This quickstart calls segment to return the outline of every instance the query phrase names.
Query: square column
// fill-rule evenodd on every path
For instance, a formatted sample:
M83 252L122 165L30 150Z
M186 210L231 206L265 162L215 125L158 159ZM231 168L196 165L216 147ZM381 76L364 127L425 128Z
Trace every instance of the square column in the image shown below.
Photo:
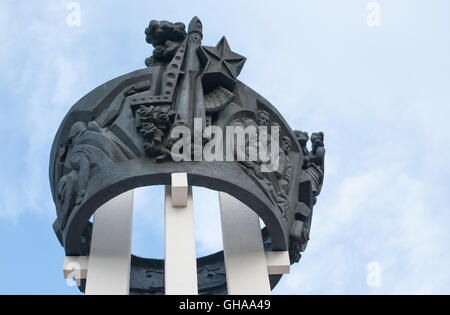
M194 216L192 192L192 188L188 187L187 174L182 172L181 174L172 174L172 186L166 186L165 195L165 291L166 295L198 295L198 290L197 269L195 235L194 230Z
M219 196L222 226L224 251L227 285L229 295L271 295L271 289L268 274L268 267L264 250L259 219L255 213L243 203L228 194L221 192Z
M96 211L94 219L90 253L88 264L86 290L86 295L129 295L131 254L132 225L133 217L133 204L134 192L130 191L117 197L106 203Z

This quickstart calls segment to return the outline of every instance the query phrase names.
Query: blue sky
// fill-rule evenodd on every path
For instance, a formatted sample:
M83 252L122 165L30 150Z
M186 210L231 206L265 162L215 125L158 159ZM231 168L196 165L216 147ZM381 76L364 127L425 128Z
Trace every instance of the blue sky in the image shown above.
M204 45L215 45L224 34L234 51L249 58L239 78L271 101L286 118L292 128L311 132L323 129L327 148L325 185L315 210L310 244L302 259L280 283L274 294L393 294L450 293L449 209L450 105L450 2L442 0L261 1L147 1L78 0L81 7L81 26L71 28L66 22L68 1L51 0L2 0L0 6L0 108L0 139L2 143L0 189L0 293L59 294L77 294L77 289L67 286L61 271L64 254L51 228L55 213L48 182L48 161L52 140L64 115L77 100L97 86L115 77L143 67L152 49L145 42L144 30L150 19L188 22L196 14L204 24ZM134 224L133 252L141 256L163 257L162 189L137 190ZM212 191L194 190L198 255L205 255L221 248L220 224L216 196ZM381 26L372 28L367 24L368 2L377 2L381 9ZM379 286L369 286L366 281L370 262L381 268Z

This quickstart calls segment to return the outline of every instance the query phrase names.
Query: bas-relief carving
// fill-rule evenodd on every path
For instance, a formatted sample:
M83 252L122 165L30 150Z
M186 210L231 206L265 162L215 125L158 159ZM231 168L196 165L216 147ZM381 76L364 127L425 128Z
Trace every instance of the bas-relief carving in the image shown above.
M264 194L290 228L289 248L292 262L297 262L309 239L309 231L311 226L312 210L323 184L325 150L323 133L311 134L312 150L307 150L308 134L300 131L293 133L278 112L265 100L237 80L247 58L232 51L224 36L215 47L202 46L203 28L199 18L193 18L186 32L184 23L176 23L151 21L145 33L147 42L155 47L153 55L145 61L149 71L136 83L125 85L103 100L111 103L98 112L93 111L92 122L80 121L74 124L70 133L63 142L56 163L56 174L58 219L54 225L59 238L71 212L82 204L86 195L89 180L100 171L129 160L144 157L163 163L171 160L170 150L174 139L170 139L170 131L177 125L187 126L193 131L193 119L202 117L205 127L211 125L253 127L269 126L268 149L271 142L276 140L280 147L279 167L272 172L262 172L262 160L250 161L247 140L244 160L237 163ZM224 271L207 266L200 270L199 277L205 280L204 292L211 292L217 278L217 292L223 291ZM149 293L154 294L162 293L163 284L158 284L161 279L160 270L146 270L146 281L152 283ZM270 133L270 126L280 126L280 139L274 139ZM140 290L148 284L140 283L134 289L137 294ZM265 246L270 247L270 239L265 238Z
M165 293L164 272L164 264L163 260L157 260L153 262L152 267L145 263L145 259L132 256L132 269L130 283L130 293L139 295L141 294L162 295ZM221 263L203 264L200 262L197 269L198 273L198 284L199 294L227 294L225 265ZM218 255L218 261L223 261L223 255Z
M163 161L168 159L171 157L170 144L167 143L167 136L174 121L175 117L175 112L171 109L166 107L154 106L147 107L141 106L137 112L138 125L137 130L143 136L146 141L144 148L145 152L150 156L156 158L157 161Z
M160 63L167 63L172 59L186 36L185 27L185 23L171 23L167 21L158 21L152 20L149 24L145 31L146 39L147 42L155 47L152 57L148 58L146 61L146 66L151 66Z
M83 201L87 191L89 179L96 174L99 168L109 167L114 164L130 159L133 155L113 134L102 128L94 120L88 123L79 121L72 126L69 136L65 145L60 149L58 161L64 166L65 171L65 175L60 178L57 185L57 213L60 224L60 228L64 229L68 218L73 208L79 206Z
M280 140L272 135L269 130L267 149L269 149L272 141L279 142L280 149L279 162L278 168L272 172L264 172L262 169L263 161L258 157L257 161L252 161L250 157L252 147L249 145L250 137L246 137L245 150L246 155L243 160L235 156L239 164L244 170L253 180L266 194L269 199L280 211L283 219L287 221L287 213L289 213L291 206L290 196L292 179L296 176L296 171L290 157L292 144L290 136L282 136ZM271 115L265 110L259 110L256 115L256 119L245 117L233 120L229 125L239 127L245 129L252 126L256 128L255 138L259 137L259 126L266 127L277 126L277 123L272 121ZM270 151L264 155L270 156ZM236 153L238 151L236 147L234 151ZM271 163L269 161L264 163Z
M309 192L304 189L303 194L310 194L309 198L305 198L303 201L299 201L295 210L295 220L291 228L290 237L290 257L292 262L298 262L301 257L300 252L304 252L309 240L310 231L312 220L312 209L316 202L322 188L324 177L324 161L325 157L324 138L323 132L313 133L311 136L312 149L310 152L307 147L309 136L307 132L298 131L294 131L297 139L301 147L304 157L299 166L303 171L301 175L301 179L302 185L299 187L309 187Z
M295 131L298 140L304 153L304 159L302 163L301 167L306 171L307 175L311 182L314 199L314 205L316 202L316 198L320 193L322 188L324 177L324 165L325 155L324 140L324 136L323 132L313 133L311 136L311 141L312 149L310 152L306 147L309 137L307 133L299 131Z

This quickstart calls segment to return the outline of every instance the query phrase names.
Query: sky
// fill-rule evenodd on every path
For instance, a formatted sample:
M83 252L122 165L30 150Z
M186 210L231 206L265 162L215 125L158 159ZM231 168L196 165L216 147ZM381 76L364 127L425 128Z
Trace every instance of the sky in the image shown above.
M204 45L213 46L225 35L234 51L248 58L239 79L261 94L277 107L292 128L311 132L324 131L327 152L325 182L314 213L311 240L302 258L280 282L273 294L450 294L450 215L449 211L450 111L450 2L445 0L398 0L294 1L232 0L214 3L210 1L94 0L65 1L57 0L1 0L0 5L0 139L1 143L0 174L0 294L80 294L61 276L64 253L51 227L56 215L50 191L48 169L51 144L61 121L74 103L97 86L118 76L144 67L144 60L151 55L152 49L145 41L144 29L152 19L188 23L193 16L199 16L204 26ZM147 257L163 258L163 189L159 187L136 190L133 241L133 253ZM198 256L209 254L222 248L217 193L203 189L194 189ZM72 21L71 1L79 5L80 21Z

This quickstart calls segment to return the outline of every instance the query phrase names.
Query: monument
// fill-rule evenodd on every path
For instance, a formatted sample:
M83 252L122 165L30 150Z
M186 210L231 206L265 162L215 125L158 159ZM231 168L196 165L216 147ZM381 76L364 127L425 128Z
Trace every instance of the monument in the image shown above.
M81 291L108 292L101 284L109 277L121 277L120 272L107 271L116 263L112 261L122 254L115 254L123 244L122 282L126 283L123 294L228 294L239 292L239 284L234 285L232 273L236 272L232 257L239 254L243 261L247 252L232 238L242 233L242 240L259 239L269 269L265 270L270 289L275 287L285 272L280 264L267 262L278 254L285 253L289 264L298 263L308 244L314 205L322 187L324 176L324 136L321 132L311 134L293 130L270 102L237 79L247 59L233 51L224 36L215 47L202 46L203 28L201 21L195 16L186 30L185 24L152 20L145 31L147 42L154 47L153 55L146 60L146 68L114 79L93 90L72 107L64 119L54 139L50 162L50 183L57 213L53 228L66 254L65 276L75 278ZM136 257L130 254L132 206L132 195L125 195L134 188L166 184L166 260ZM224 252L191 260L193 226L191 212L176 210L192 207L191 186L200 186L220 192L224 243ZM265 222L265 229L249 232L255 226L252 216ZM251 218L247 226L235 218ZM251 209L250 213L242 214L244 208ZM310 151L307 146L309 139L313 145ZM105 236L112 229L116 232L111 236ZM95 212L94 224L89 221ZM70 272L78 268L76 276Z

